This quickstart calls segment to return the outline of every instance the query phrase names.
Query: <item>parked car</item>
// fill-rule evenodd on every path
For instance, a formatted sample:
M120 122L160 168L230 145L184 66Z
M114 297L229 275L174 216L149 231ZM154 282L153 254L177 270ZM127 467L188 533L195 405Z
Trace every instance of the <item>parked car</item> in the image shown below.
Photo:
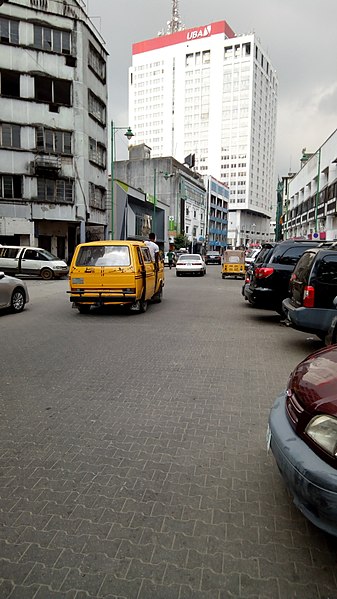
M282 314L282 302L288 295L289 282L294 267L305 250L316 247L321 243L320 241L300 240L287 240L280 242L274 242L263 244L262 248L255 260L249 284L245 286L244 293L246 298L252 305L272 309Z
M221 256L219 252L214 251L210 251L205 254L205 264L217 264L221 265Z
M185 274L196 274L202 276L206 275L206 267L205 263L200 254L184 254L179 256L176 265L176 276L181 276Z
M276 400L271 410L269 420L269 444L279 469L298 509L315 525L326 532L337 537L337 344L310 355L298 365L291 374L287 388Z
M70 288L70 300L81 314L89 313L92 306L118 305L127 307L134 312L141 313L147 311L148 301L161 302L164 284L164 264L160 260L158 269L153 261L148 247L144 242L134 241L113 241L100 241L80 244L76 247L70 268L69 282Z
M26 246L2 246L0 249L0 270L9 275L35 275L47 280L64 276L68 274L69 269L65 261L61 260L49 252L41 248Z
M337 243L329 247L321 248L313 248L303 253L291 276L289 290L289 297L283 300L283 309L291 325L298 330L316 334L320 338L328 343L337 343Z
M246 268L253 263L261 250L261 248L252 248L254 249L249 249L245 254L245 262Z
M27 286L25 282L17 278L5 275L4 272L0 272L0 309L8 308L15 313L21 312L29 301L29 296Z

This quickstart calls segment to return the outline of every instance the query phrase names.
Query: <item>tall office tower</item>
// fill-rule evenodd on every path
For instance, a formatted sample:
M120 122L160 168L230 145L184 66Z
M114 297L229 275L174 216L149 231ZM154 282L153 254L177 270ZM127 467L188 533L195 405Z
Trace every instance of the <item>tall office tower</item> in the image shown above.
M224 20L204 26L172 33L134 44L132 51L132 64L129 75L129 121L134 133L136 143L145 143L152 148L152 156L172 155L182 162L188 154L195 154L195 169L203 175L211 175L230 187L228 242L235 246L255 241L264 241L270 239L270 220L275 210L276 196L276 185L274 175L274 159L278 81L275 71L256 34L236 35Z

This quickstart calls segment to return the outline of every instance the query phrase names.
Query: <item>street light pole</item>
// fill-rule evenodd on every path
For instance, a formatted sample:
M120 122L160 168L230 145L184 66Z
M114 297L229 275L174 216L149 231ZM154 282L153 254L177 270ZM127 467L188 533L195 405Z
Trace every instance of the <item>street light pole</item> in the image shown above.
M114 146L115 142L115 134L117 130L126 130L125 135L129 141L134 135L130 127L115 127L113 122L111 119L111 226L110 239L112 240L114 237L114 177L114 166L115 150Z

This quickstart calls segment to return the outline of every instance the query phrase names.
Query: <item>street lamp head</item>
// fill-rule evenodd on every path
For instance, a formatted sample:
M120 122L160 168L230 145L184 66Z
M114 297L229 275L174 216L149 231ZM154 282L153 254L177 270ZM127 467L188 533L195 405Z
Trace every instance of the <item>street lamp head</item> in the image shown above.
M125 134L125 135L129 141L134 135L130 127L129 126Z

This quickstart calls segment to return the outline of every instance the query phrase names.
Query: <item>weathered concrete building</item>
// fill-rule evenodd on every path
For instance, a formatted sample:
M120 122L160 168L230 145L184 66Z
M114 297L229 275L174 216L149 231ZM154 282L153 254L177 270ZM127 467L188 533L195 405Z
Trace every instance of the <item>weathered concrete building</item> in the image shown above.
M285 199L284 214L284 238L301 237L312 239L329 240L337 240L337 128L322 145L314 153L307 153L304 149L301 161L301 169L289 180L288 189L288 195Z
M0 8L0 243L27 244L44 247L63 258L69 258L76 243L96 235L105 237L107 173L106 169L107 143L106 109L107 103L106 64L107 55L103 41L88 17L82 0L6 0Z
M129 147L129 160L114 162L114 195L113 202L116 215L115 236L120 239L129 238L143 239L151 230L155 232L159 243L163 248L168 249L170 243L174 243L175 235L184 234L194 251L200 251L205 242L206 228L206 214L207 210L206 191L202 177L172 157L151 158L151 149L144 144ZM128 194L126 184L135 189L137 197L132 198L131 190Z

